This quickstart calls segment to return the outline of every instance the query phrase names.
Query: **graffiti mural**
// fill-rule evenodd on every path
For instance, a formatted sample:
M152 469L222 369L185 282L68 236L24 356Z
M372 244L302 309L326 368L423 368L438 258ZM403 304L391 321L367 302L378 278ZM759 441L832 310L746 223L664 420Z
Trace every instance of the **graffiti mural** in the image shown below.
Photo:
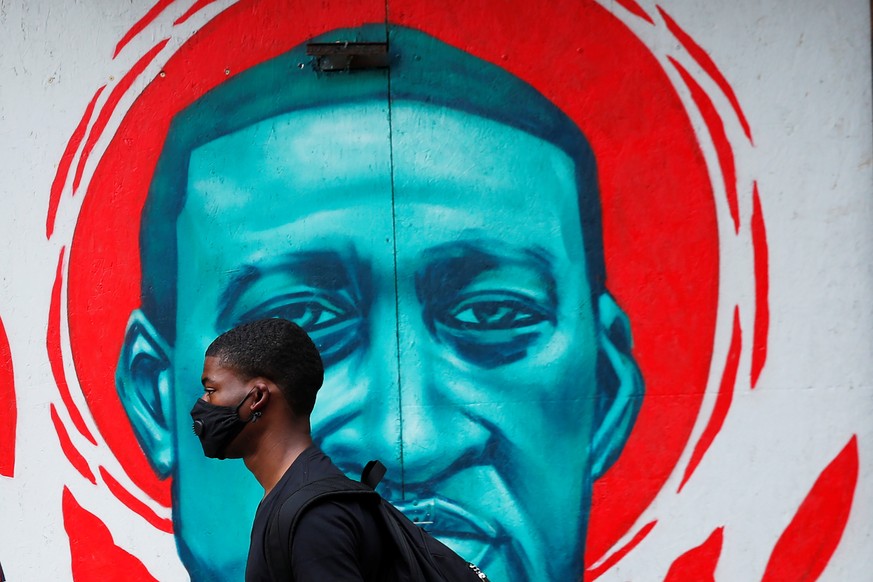
M760 392L773 349L771 221L760 166L753 163L758 130L731 80L668 7L632 1L561 0L548 5L497 2L432 4L418 0L302 3L265 0L175 1L148 6L106 59L118 64L110 81L95 88L57 163L48 197L44 234L54 256L42 341L53 390L43 414L63 460L56 500L72 579L225 580L243 579L252 518L263 491L242 463L207 460L191 429L190 408L199 396L203 354L213 337L241 323L265 317L286 317L307 329L322 353L327 373L312 416L314 439L350 477L376 457L389 467L380 493L496 580L709 580L720 571L740 529L723 514L702 518L681 538L676 504L695 497L719 472L737 409ZM851 430L821 454L769 535L753 575L780 581L826 570L849 522L859 471L858 433ZM10 352L0 323L0 392L14 422L0 427L0 476L21 482L12 469L22 450L14 432L23 389L13 390ZM383 60L329 63L357 46L384 52ZM0 554L9 575L17 566Z
M553 579L578 578L592 477L602 474L620 452L641 403L642 380L633 359L628 319L605 289L594 160L585 138L551 103L512 76L409 28L391 27L389 38L394 62L389 95L385 72L319 76L306 65L302 47L251 69L217 87L174 118L148 194L142 227L143 309L133 313L117 374L120 394L142 445L162 475L174 476L174 525L193 572L216 566L211 554L225 540L203 539L199 532L249 520L250 507L215 509L201 487L218 473L248 500L259 498L257 487L239 465L227 469L203 458L198 441L188 438L190 403L197 398L201 355L215 334L249 320L282 315L310 330L323 355L328 374L313 421L316 440L349 474L359 474L369 455L390 461L388 496L501 579L522 571L532 578L545 562ZM244 539L228 536L225 555L245 546ZM366 29L329 33L339 38L365 38ZM524 487L524 474L542 474L537 490ZM570 474L554 475L550 468L568 462ZM571 506L581 519L559 519ZM218 564L218 572L240 565Z

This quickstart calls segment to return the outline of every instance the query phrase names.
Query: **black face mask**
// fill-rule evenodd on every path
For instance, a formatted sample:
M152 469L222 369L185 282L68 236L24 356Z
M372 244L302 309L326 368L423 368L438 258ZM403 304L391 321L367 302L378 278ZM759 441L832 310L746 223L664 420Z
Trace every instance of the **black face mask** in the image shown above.
M239 415L239 409L253 392L247 394L237 406L223 406L212 404L201 399L197 400L190 413L192 417L194 433L199 437L205 456L222 460L226 458L225 452L227 447L245 427L250 422L254 422L261 416L261 412L254 412L249 420L242 420Z

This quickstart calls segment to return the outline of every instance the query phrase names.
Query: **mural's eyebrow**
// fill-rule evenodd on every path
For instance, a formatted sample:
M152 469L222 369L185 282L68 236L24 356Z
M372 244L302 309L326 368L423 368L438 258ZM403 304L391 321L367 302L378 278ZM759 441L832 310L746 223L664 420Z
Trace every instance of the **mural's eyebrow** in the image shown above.
M217 322L219 329L226 329L237 323L232 319L233 312L243 295L263 280L276 275L290 277L294 284L326 290L348 289L357 288L357 273L358 261L354 253L342 253L335 251L304 251L288 253L258 265L243 265L230 280L222 293L218 303L219 311Z
M430 249L426 254L423 268L416 273L416 291L420 301L427 297L450 297L450 292L461 290L482 273L512 266L522 266L534 271L549 291L549 299L556 304L557 300L555 293L556 280L553 254L547 250L537 245L530 247L518 247L488 238L478 238L465 241L448 243Z
M554 270L554 256L550 251L538 245L527 247L518 246L507 244L505 240L497 240L483 237L443 244L429 249L426 255L426 263L431 264L461 260L487 268L493 265L517 265L528 266L536 270L541 271L547 276L553 276Z
M219 309L219 315L217 319L220 328L224 330L228 314L233 307L237 302L241 294L260 277L261 271L257 267L250 265L244 265L239 270L232 278L221 294L218 305Z

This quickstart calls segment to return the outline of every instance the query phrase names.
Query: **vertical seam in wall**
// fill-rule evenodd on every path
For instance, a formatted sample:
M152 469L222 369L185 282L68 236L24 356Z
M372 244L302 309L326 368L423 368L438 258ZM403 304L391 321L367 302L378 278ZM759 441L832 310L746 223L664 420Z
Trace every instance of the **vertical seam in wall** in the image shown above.
M399 425L399 433L400 491L401 498L405 498L405 475L403 425L400 345L400 315L397 253L397 232L395 190L394 178L395 174L393 151L393 130L392 107L391 78L391 53L389 44L389 64L387 71L387 86L389 162L390 166L391 205L392 219L392 253L394 272L395 309L395 337L397 372L397 421ZM389 37L388 0L385 0L385 42L389 43Z

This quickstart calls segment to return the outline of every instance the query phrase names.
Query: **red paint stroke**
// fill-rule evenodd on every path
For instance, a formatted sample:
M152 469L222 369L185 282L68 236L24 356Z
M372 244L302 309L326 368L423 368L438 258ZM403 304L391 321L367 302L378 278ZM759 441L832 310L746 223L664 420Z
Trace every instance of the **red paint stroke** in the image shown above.
M176 0L160 0L139 20L133 26L122 38L117 45L113 55L113 59L117 57L120 52L130 41L134 37L153 21L171 4Z
M207 6L215 2L215 0L197 0L184 14L174 21L174 25L179 25L183 23L187 20L193 15Z
M696 468L721 429L731 404L739 364L742 342L742 332L740 324L739 308L735 306L731 341L723 375L712 414L700 438L695 447L681 483L677 491L680 492Z
M46 238L50 238L54 229L54 225L62 191L74 157L83 138L98 98L107 85L103 85L96 92L87 106L82 118L73 133L60 160L58 170L51 186L49 204L46 223Z
M754 256L754 266L756 290L755 295L755 319L754 324L753 347L751 358L751 386L754 390L766 360L769 323L769 271L768 246L757 182L753 186L753 212L751 220L751 233Z
M845 447L821 473L789 524L778 540L768 562L762 582L779 582L787 580L794 582L812 582L818 579L837 547L849 517L858 477L858 457L857 436L853 435Z
M641 528L633 537L630 541L615 552L598 566L587 569L585 578L591 582L600 576L618 562L639 544L651 531L657 523L656 519Z
M722 120L707 94L686 70L673 57L667 57L678 71L691 92L692 98L700 111L712 138L722 172L729 206L736 232L739 233L739 215L736 182L736 172L733 154Z
M173 533L173 525L171 519L161 517L145 504L134 496L109 473L105 468L101 466L99 471L102 478L115 497L130 509L141 516L152 525L159 530L168 533Z
M715 529L703 543L680 556L673 562L663 582L715 582L715 572L721 552L723 543L723 526Z
M7 477L14 477L17 419L17 407L14 380L13 366L11 350L2 320L0 320L0 419L0 470L0 475Z
M52 372L61 397L73 423L79 432L93 444L98 444L88 429L78 408L73 401L65 375L61 347L60 312L60 303L63 278L63 268L65 248L61 248L54 285L52 291L46 342L46 346Z
M83 476L93 484L96 484L96 479L85 458L78 450L72 442L66 429L59 417L55 405L51 404L50 409L51 419L57 433L62 450L73 467Z
M69 537L72 572L72 579L78 582L101 582L107 580L124 580L132 582L159 582L149 572L139 559L115 544L111 534L105 524L97 517L81 507L67 487L63 491L62 504L64 527Z
M80 184L85 165L94 146L99 139L118 103L134 81L170 40L164 39L147 52L122 78L112 91L101 109L99 114L88 135L87 140L80 156L73 182L73 193L75 194Z
M660 6L655 6L666 23L668 29L677 39L690 55L714 81L728 99L749 141L753 142L750 127L731 86L710 57Z
M638 3L633 0L616 0L617 4L621 5L624 9L654 25L653 19L640 7Z

